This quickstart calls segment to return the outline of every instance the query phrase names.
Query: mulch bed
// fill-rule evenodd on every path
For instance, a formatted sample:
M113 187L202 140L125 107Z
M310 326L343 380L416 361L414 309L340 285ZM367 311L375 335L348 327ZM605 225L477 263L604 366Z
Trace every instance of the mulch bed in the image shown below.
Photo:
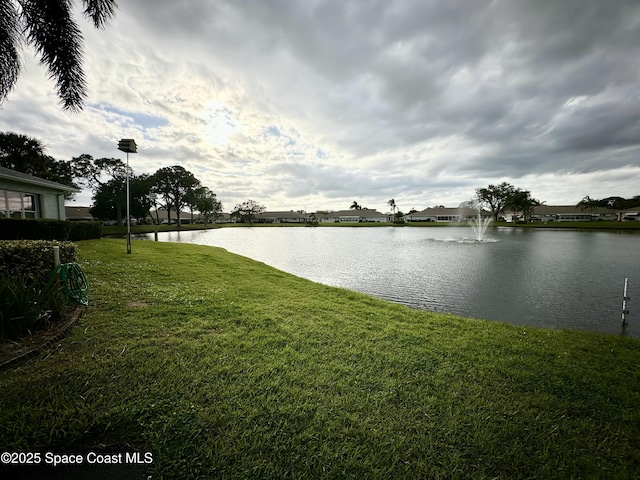
M77 307L72 310L62 319L51 323L47 328L32 335L17 340L11 340L5 339L0 344L0 369L21 360L31 357L46 349L52 344L59 341L63 338L70 334L74 326L79 323L85 309L84 307Z

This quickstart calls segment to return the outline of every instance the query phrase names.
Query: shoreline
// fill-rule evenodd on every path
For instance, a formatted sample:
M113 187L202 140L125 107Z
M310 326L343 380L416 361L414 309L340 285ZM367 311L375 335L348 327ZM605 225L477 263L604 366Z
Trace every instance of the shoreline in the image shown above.
M201 224L185 224L180 227L173 225L132 225L131 234L145 234L157 232L173 232L199 230L206 230L222 228L246 228L250 227L267 228L293 228L312 227L329 228L333 227L340 228L350 227L363 228L381 228L385 227L404 228L435 228L446 227L469 228L469 223L453 222L408 222L403 224L393 223L325 223L314 225L289 223L285 224L265 224L261 223L247 224L212 224L205 226ZM640 231L640 222L558 222L519 224L504 222L491 222L488 228L499 228L556 229L561 230L566 229L596 231ZM126 226L120 227L102 226L103 237L120 236L127 234Z

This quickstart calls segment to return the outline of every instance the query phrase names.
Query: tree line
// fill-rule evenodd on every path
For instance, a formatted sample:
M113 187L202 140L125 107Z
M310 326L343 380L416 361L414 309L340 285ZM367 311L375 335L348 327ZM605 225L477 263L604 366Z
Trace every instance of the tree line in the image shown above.
M204 218L205 222L211 221L222 212L222 205L214 193L190 172L181 166L162 167L152 174L136 175L130 166L127 172L127 166L122 160L114 158L104 158L94 159L91 155L83 154L68 161L55 159L47 154L41 142L36 139L10 132L0 133L0 166L77 188L86 187L91 189L93 205L90 209L91 215L102 220L115 220L120 226L126 215L126 181L128 175L130 187L130 213L133 218L143 219L150 217L159 224L158 207L166 210L170 224L172 211L179 225L182 210L188 208L191 212L198 211ZM72 198L74 194L69 194L67 198ZM155 219L152 212L155 208Z
M543 205L545 202L532 197L530 192L516 187L506 182L496 185L490 185L476 189L476 197L469 203L488 208L493 213L494 219L497 221L500 214L506 211L512 211L517 214L521 212L523 216L524 221L527 222L536 207ZM623 210L635 207L640 206L640 196L635 196L630 199L614 196L599 200L593 199L589 196L584 196L576 205L577 208L592 212L597 208L605 208Z
M94 159L91 155L83 154L68 161L55 159L47 154L43 145L39 140L11 132L0 132L0 166L77 188L86 187L92 190L93 205L89 211L93 216L102 220L115 220L119 225L126 216L126 186L127 168L123 160L112 158ZM166 209L169 223L173 211L179 225L181 212L185 209L200 212L206 224L222 213L222 204L214 193L184 167L177 166L159 168L155 173L136 175L129 166L130 192L130 210L132 217L141 219L150 217L159 224L158 208ZM503 212L510 211L522 214L525 221L529 219L535 207L546 203L531 196L531 192L504 182L500 184L477 188L474 199L461 203L459 207L486 208L491 211L496 221ZM635 196L630 199L619 197L609 197L599 200L586 196L575 206L592 212L595 208L627 209L640 206L640 196ZM258 214L264 212L266 208L252 199L236 205L230 214L242 222L252 222ZM387 202L395 218L402 218L402 214L394 198ZM366 209L355 200L349 208L355 210ZM416 213L415 208L407 213ZM157 214L153 218L153 209Z
M503 183L496 185L491 184L486 187L481 187L476 189L476 195L473 201L480 207L487 207L492 213L495 221L497 221L500 214L506 211L512 211L516 214L521 212L525 222L529 219L535 208L544 204L544 202L532 197L531 192L527 190L523 190L512 185L504 181Z
M176 224L181 225L181 212L188 208L192 213L197 210L203 217L207 224L222 212L222 205L214 193L190 172L180 165L157 169L153 174L144 174L136 175L130 167L128 172L130 191L130 212L133 218L144 218L151 217L155 223L161 223L157 209L161 208L167 211L167 221L171 224L171 213L175 213ZM119 225L126 214L126 188L127 168L122 160L110 158L94 159L89 155L84 154L71 160L80 182L91 189L93 193L93 206L89 209L92 216L105 220L115 220Z

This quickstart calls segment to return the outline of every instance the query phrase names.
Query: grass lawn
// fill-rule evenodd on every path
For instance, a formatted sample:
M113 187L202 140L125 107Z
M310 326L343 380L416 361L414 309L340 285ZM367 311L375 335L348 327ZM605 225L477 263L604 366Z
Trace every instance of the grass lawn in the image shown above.
M104 239L79 243L80 263L91 283L90 305L80 326L48 352L0 371L0 451L73 453L102 452L151 452L154 461L145 469L154 479L261 478L503 478L638 478L640 470L640 341L600 334L527 328L413 310L350 291L319 285L214 247L137 241L128 256L124 240ZM83 465L85 478L104 467ZM25 467L3 467L11 473L36 470ZM40 466L42 476L60 467Z

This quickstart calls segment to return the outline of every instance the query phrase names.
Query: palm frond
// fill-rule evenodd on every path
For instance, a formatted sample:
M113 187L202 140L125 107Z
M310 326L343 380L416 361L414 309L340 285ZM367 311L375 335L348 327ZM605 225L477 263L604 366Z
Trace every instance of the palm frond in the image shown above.
M65 110L77 111L82 109L84 100L86 96L86 83L82 63L82 33L71 15L71 6L69 0L22 0L22 14L25 19L27 42L33 45L41 59L40 63L46 66L51 78L55 80L58 95Z
M92 20L96 28L104 28L114 16L117 8L117 4L115 0L83 0L84 7L85 7L83 12L86 17Z
M12 0L0 0L0 102L1 104L15 85L18 78L21 66L19 55L20 37L19 16L14 3Z

